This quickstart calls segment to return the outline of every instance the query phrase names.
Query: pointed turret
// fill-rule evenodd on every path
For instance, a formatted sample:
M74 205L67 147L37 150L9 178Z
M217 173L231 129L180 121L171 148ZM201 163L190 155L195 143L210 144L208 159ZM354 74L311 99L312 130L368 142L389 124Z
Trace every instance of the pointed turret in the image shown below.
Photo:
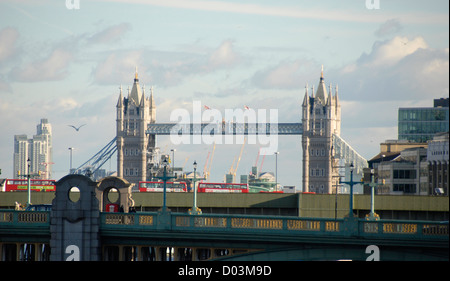
M335 103L337 107L339 105L338 90L338 85L336 85L335 92Z
M137 66L136 68L135 77L131 92L129 94L129 102L134 101L137 106L140 104L140 98L142 94L141 91L139 84L138 74L137 71Z
M145 97L145 84L142 88L142 93L140 101L140 105L141 107L145 107L147 103L145 102L147 101Z
M123 105L123 98L122 89L122 85L118 88L120 89L120 93L118 101L116 107L122 107Z
M307 106L309 102L308 88L308 84L306 84L305 87L305 94L303 102L303 106Z
M332 85L330 82L329 89L329 90L327 102L327 106L331 106L333 102L332 99Z
M327 98L326 99L327 94L326 85L325 87L323 72L323 66L322 64L322 68L320 80L317 90L316 95L316 99L320 100L320 102L324 105L326 104Z

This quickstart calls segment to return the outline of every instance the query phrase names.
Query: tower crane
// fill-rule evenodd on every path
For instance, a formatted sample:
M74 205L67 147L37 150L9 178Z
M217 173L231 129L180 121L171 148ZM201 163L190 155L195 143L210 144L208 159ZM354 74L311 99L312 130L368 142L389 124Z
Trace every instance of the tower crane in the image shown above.
M234 160L230 169L229 174L232 174L234 178L236 175L236 174L240 161L241 160L247 138L245 137L244 141L241 148L239 156L236 163L236 167L234 168L233 169L234 164ZM236 161L236 158L235 159Z
M207 178L207 168L210 154L212 153L210 152L208 152L208 154L206 158L205 164L203 170L203 177L206 178Z
M209 160L209 164L208 166L208 161L205 165L204 172L205 170L204 174L204 176L207 180L209 178L210 172L211 167L214 155L216 144L214 141L213 149L211 153L211 158ZM210 155L209 153L208 156Z

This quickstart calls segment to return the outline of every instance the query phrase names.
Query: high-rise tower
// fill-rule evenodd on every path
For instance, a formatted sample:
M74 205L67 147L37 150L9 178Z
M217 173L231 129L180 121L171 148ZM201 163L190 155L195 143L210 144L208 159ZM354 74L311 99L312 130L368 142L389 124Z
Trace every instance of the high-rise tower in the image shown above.
M122 87L120 87L120 93L117 105L116 121L117 151L117 166L118 176L124 178L137 187L139 182L147 180L148 170L148 158L153 152L156 143L155 135L146 135L147 124L156 122L156 108L153 97L153 89L151 89L149 98L145 96L145 88L140 88L137 70L136 70L134 82L131 91L128 87L128 96L123 98Z
M303 156L303 192L329 193L334 193L338 182L337 162L333 157L333 134L340 136L341 111L338 96L338 87L336 86L335 93L332 97L332 88L330 84L328 93L325 85L322 66L322 71L318 87L314 95L314 87L310 96L308 92L308 85L305 89L305 94L302 106L302 112L303 134L302 138Z
M50 179L52 175L51 173L52 155L52 126L45 117L37 126L37 133L32 139L28 139L26 135L14 135L14 178L19 174L23 175L28 174L40 174L39 178L44 179Z

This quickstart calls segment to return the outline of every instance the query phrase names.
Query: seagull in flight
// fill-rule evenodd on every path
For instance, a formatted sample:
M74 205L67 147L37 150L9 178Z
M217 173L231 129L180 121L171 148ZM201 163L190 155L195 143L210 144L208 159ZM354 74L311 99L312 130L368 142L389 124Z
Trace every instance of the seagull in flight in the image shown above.
M79 131L80 128L86 125L87 124L84 124L78 127L78 128L73 125L68 125L68 126L73 128L77 131Z

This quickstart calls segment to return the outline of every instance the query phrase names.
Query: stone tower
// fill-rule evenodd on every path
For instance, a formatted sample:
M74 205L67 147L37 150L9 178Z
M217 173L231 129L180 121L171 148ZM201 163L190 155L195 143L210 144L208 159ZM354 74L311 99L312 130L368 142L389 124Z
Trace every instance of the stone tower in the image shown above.
M307 85L305 89L305 94L302 106L302 114L303 134L302 138L303 156L303 192L330 193L334 193L338 182L337 161L333 157L333 145L332 138L333 134L340 135L341 111L338 96L338 87L336 86L335 93L332 97L332 88L330 84L328 93L325 85L322 65L322 71L318 87L314 95L314 86L310 97Z
M150 98L146 97L145 88L141 88L139 84L138 74L136 69L134 82L131 91L128 87L128 92L127 97L123 97L122 88L120 86L120 95L117 104L116 123L117 133L116 131L117 141L117 165L118 177L124 178L130 183L135 184L134 188L137 189L139 181L144 181L148 179L148 157L153 154L156 142L155 135L146 135L145 132L149 123L154 123L156 119L156 108L153 97L153 89L151 89Z

